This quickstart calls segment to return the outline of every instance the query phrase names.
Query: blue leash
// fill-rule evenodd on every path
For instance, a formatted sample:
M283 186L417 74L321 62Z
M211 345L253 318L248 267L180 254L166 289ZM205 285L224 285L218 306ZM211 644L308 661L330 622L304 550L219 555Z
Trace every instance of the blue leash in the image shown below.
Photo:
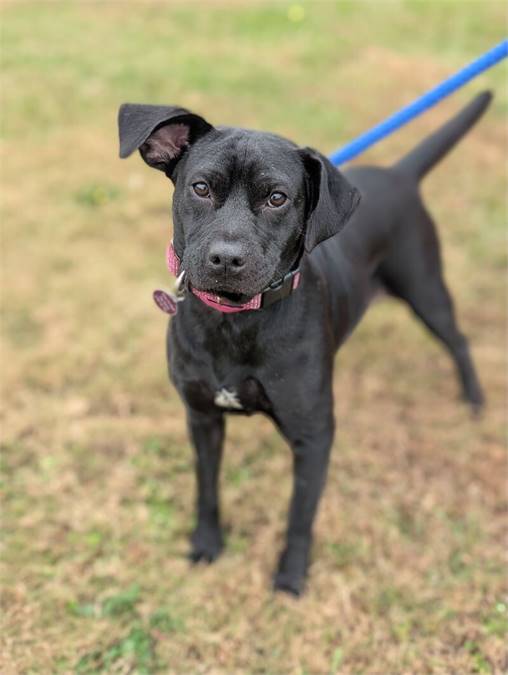
M330 161L336 166L352 159L371 146L390 134L433 106L485 70L491 67L508 56L508 39L503 41L474 61L417 99L357 138L334 152L329 157Z

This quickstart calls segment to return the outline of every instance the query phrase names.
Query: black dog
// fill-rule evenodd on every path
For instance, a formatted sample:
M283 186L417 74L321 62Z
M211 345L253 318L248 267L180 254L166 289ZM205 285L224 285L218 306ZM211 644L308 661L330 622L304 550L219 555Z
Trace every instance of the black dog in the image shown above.
M213 561L223 548L218 499L218 479L224 433L224 412L264 413L272 419L291 446L294 457L294 485L285 545L275 577L275 588L298 595L302 590L308 565L313 521L324 482L334 433L332 370L335 352L356 326L375 291L381 287L407 302L432 333L445 344L456 364L465 398L477 410L484 401L466 341L457 326L450 296L443 280L439 246L435 227L420 198L418 182L475 123L492 99L487 91L391 168L354 167L342 175L322 154L271 134L226 127L213 127L201 117L181 108L126 104L119 111L120 157L127 157L137 148L149 166L162 170L173 182L174 249L170 253L175 272L184 272L187 292L169 331L167 345L170 376L185 404L191 437L196 451L198 524L192 536L192 561Z

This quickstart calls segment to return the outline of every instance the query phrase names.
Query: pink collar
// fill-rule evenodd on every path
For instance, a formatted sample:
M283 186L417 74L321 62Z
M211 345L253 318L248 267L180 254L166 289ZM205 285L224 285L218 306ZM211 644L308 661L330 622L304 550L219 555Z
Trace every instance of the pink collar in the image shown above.
M233 305L217 294L200 291L188 285L192 293L208 306L223 313L233 313L260 309L288 296L298 287L300 280L300 271L297 269L288 273L279 281L269 286L262 292L257 294L244 304ZM176 297L161 290L156 290L153 295L155 302L161 310L171 315L176 314L178 301L184 297ZM185 272L181 268L181 262L174 249L173 243L171 241L166 250L166 259L168 270L178 278L178 286L181 286Z

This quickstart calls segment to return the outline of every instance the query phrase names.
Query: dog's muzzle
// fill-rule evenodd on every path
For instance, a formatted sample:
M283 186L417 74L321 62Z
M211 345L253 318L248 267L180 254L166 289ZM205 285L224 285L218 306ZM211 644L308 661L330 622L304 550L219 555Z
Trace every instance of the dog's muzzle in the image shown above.
M170 315L177 314L177 303L184 300L187 288L206 305L223 313L234 313L260 309L268 306L288 296L299 286L301 273L298 268L288 273L280 280L271 284L263 291L255 295L245 303L234 304L217 294L194 289L186 279L185 272L182 268L180 259L174 250L173 241L167 246L166 257L167 268L177 279L175 287L175 293L168 293L162 290L156 290L153 294L154 301L161 310Z

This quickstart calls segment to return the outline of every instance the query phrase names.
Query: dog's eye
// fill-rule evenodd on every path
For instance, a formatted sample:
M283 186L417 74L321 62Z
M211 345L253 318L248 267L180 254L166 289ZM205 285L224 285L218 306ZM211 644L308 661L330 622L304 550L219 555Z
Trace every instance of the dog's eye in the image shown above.
M197 182L192 185L192 186L195 193L200 197L206 197L210 196L210 191L208 185L204 182Z
M283 205L287 201L287 197L284 193L280 192L273 192L270 196L268 201L268 205L273 208L277 208Z

